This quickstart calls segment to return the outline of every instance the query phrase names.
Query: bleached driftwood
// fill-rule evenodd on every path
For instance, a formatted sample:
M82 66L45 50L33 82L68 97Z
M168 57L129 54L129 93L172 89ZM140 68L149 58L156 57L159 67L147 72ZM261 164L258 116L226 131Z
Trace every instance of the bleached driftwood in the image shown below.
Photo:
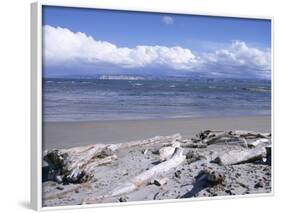
M202 155L200 154L196 151L190 151L186 153L186 157L187 161L189 164L193 163L197 161L209 161L209 157L207 156Z
M196 137L200 138L202 140L206 138L210 138L216 135L225 132L221 130L205 130L203 131L202 131L197 134L196 133Z
M116 155L112 155L100 159L96 159L91 162L87 163L83 168L82 172L81 174L81 170L77 168L73 169L71 173L70 174L66 176L66 182L80 182L80 183L89 181L90 180L94 177L94 171L96 168L97 167L102 165L109 164L117 160L117 156Z
M113 154L119 149L123 149L130 148L138 146L153 145L160 143L166 143L171 144L177 140L182 138L180 134L176 134L168 136L157 136L149 139L117 144L97 144L86 146L78 147L67 149L59 149L48 151L45 154L43 158L48 164L55 177L59 177L65 183L79 183L84 182L90 180L89 176L90 177L94 177L92 173L95 167L101 164L105 164L100 159L106 158L103 160L112 162L118 158Z
M263 144L269 144L270 140L266 138L263 138L256 140L250 143L249 142L249 147L256 147Z
M207 130L206 130L197 134L197 135L203 143L209 145L222 142L235 143L239 143L243 145L241 146L248 147L248 141L245 139L266 139L270 137L272 135L269 133L264 133L249 131L238 130L230 131Z
M169 180L169 178L166 177L162 178L157 178L150 182L153 184L157 185L158 186L162 186L166 184Z
M126 184L119 187L113 191L112 196L117 196L122 194L131 192L135 190L142 185L146 183L154 177L155 177L163 173L167 172L171 169L176 167L183 163L185 159L185 157L183 154L183 150L180 148L176 148L174 153L172 157L168 160L157 165L151 168L136 176L132 179L131 180L129 184Z
M176 148L177 147L170 146L168 147L163 147L159 150L160 160L160 161L164 161L170 159L173 154Z
M211 137L206 137L208 138L203 139L203 143L207 144L208 145L209 145L220 142L224 141L224 142L233 140L237 140L239 139L235 136L232 136L227 133L227 132L223 132L221 133L212 135Z
M46 153L43 159L47 162L50 168L54 173L55 176L61 176L63 182L68 183L81 183L85 175L90 175L91 176L87 170L89 167L86 166L90 163L92 166L94 161L96 166L99 165L100 159L110 156L118 147L118 145L110 144L111 145L99 144L93 145L66 149L52 150ZM111 158L107 159L108 161L109 159L113 160L112 156Z
M97 202L98 200L102 200L106 198L114 197L123 195L132 192L136 190L143 185L149 182L153 178L158 176L161 174L168 172L170 169L175 168L185 161L185 157L183 154L183 150L180 148L176 148L174 153L172 157L168 160L157 165L147 170L136 176L129 181L116 188L109 194L102 196L94 198L89 198L85 200L84 200L83 204L88 204Z
M229 165L245 163L254 162L254 161L263 160L266 156L266 148L262 146L258 146L258 147L251 149L235 150L231 150L216 158L215 161L216 162L222 165Z
M271 136L271 133L264 133L252 131L238 130L233 130L235 131L230 131L230 134L250 139L261 138L267 138Z
M182 145L178 142L173 142L172 141L171 146L163 147L159 150L160 160L160 161L164 161L170 159L173 154L174 153L176 148L181 146Z
M206 148L207 146L208 145L201 142L199 143L186 143L181 145L181 147L186 148Z
M119 144L119 148L130 148L138 146L153 145L158 144L162 143L161 144L169 143L168 144L175 142L176 140L180 140L182 137L179 133L168 136L157 136L149 139L143 140L139 140L125 143Z
M215 130L207 130L203 131L198 134L197 133L197 137L199 137L201 141L201 143L209 145L216 143L233 139L236 139L236 137L231 135L229 135L229 133L225 131Z

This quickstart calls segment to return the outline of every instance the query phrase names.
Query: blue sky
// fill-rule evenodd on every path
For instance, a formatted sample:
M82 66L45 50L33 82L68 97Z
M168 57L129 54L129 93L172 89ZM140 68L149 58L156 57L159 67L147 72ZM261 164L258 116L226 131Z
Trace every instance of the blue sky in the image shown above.
M217 17L151 13L103 10L44 6L43 12L44 40L44 73L48 75L73 74L125 73L141 74L146 73L169 74L195 73L212 76L241 77L257 77L268 78L270 74L271 57L270 53L271 45L271 24L270 20L229 18Z

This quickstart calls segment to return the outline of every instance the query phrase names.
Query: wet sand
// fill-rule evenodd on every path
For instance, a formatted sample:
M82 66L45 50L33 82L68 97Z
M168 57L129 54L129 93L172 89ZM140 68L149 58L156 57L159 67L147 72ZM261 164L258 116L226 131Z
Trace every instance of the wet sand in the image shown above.
M244 130L266 132L271 132L271 116L244 116L242 117L222 117L200 118L183 118L171 119L137 120L107 121L75 122L44 122L43 127L43 149L63 148L67 148L92 144L103 143L119 143L148 138L158 135L169 135L179 133L184 137L190 138L200 131L208 129L229 130L239 129Z

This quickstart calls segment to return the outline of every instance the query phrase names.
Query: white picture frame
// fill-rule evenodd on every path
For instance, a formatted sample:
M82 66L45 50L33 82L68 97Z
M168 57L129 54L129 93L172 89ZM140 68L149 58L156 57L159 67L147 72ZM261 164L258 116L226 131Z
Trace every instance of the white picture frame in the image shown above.
M96 207L111 206L129 205L144 204L159 203L174 202L183 202L197 200L229 199L234 198L241 198L261 196L272 196L274 193L274 161L272 165L272 193L243 195L244 196L237 195L233 197L226 196L202 198L193 198L178 200L147 201L143 201L124 203L114 203L98 204L66 206L50 207L43 207L42 204L42 130L42 6L49 6L74 7L83 8L104 9L113 10L139 12L171 13L178 14L196 15L243 18L260 19L271 20L271 57L272 55L271 64L271 82L272 88L271 95L272 99L271 106L271 117L272 149L274 150L274 91L273 92L274 84L274 17L264 16L244 16L232 14L203 13L196 11L188 11L186 8L179 11L164 9L166 10L159 10L147 8L118 7L109 5L105 7L97 4L85 5L69 2L71 3L64 4L45 1L39 1L31 4L31 205L32 209L37 210L69 209Z

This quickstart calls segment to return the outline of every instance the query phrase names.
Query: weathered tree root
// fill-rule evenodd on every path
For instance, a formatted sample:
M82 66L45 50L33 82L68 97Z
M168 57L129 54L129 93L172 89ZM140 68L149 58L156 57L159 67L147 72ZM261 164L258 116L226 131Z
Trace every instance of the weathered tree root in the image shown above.
M48 164L51 170L54 174L54 176L59 176L61 180L65 183L80 183L84 182L89 179L84 177L88 176L92 176L91 173L93 170L93 165L97 166L106 163L102 159L109 163L118 158L112 154L119 146L111 145L97 144L95 145L67 149L53 150L48 152L43 158Z

